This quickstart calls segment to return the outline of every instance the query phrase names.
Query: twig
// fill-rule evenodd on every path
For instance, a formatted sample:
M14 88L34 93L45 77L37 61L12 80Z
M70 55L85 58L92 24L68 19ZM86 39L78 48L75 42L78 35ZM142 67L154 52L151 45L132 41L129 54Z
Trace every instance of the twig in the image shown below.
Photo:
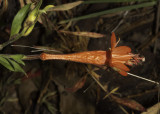
M34 112L34 114L38 114L39 112L39 110L42 98L47 91L47 89L51 81L52 75L51 76L52 72L51 74L52 71L50 71L50 74L48 75L50 75L48 80L46 84L45 85L45 86L41 91L39 96L37 100L36 106Z
M103 91L107 92L107 91L103 86L92 74L92 72L90 72L88 68L86 68L89 74L91 74L91 76L95 81L102 89Z
M133 98L142 96L146 94L153 93L158 91L158 88L156 88L151 90L147 90L144 92L140 93L128 96L126 97L129 98Z
M129 11L125 11L123 15L123 17L118 24L112 31L113 32L115 32L124 21L124 19L127 15Z
M128 110L126 110L120 105L118 105L121 110L126 114L130 114L126 111Z
M94 82L92 82L83 92L83 93L87 93L85 92L90 88L91 88L92 85L96 83Z

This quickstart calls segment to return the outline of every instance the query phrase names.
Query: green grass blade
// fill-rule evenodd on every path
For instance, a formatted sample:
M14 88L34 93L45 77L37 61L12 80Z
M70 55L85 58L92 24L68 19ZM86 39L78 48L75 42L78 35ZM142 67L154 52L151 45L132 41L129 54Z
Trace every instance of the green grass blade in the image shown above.
M67 23L71 21L76 21L84 19L92 18L100 16L107 14L114 13L122 11L124 11L136 9L144 7L147 7L156 5L158 3L155 1L151 2L143 3L140 4L128 6L121 7L112 9L99 12L86 15L74 18L66 20L60 21L59 24L62 24Z
M102 3L114 3L127 2L138 2L151 1L157 1L155 0L86 0L88 1L84 1L83 4L89 4Z

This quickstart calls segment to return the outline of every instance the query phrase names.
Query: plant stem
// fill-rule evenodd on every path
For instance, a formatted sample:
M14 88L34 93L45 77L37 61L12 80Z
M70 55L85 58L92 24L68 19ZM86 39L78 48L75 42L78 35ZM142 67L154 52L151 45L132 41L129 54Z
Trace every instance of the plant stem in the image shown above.
M18 36L11 38L7 41L0 45L0 50L1 50L8 45L14 42L20 38L21 38L22 35L20 33Z
M33 60L40 59L40 55L27 55L23 57L23 60Z

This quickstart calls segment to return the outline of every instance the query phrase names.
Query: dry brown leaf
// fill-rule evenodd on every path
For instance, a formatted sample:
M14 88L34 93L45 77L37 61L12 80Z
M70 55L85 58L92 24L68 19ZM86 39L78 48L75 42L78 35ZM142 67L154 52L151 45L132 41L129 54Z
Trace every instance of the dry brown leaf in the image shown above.
M82 3L84 2L82 1L77 1L75 2L64 4L57 6L54 7L49 9L48 11L65 11L73 8L81 4Z
M88 76L86 76L82 77L72 88L67 88L68 91L75 92L84 86L84 85L86 81L86 77Z
M113 95L111 95L112 99L116 102L122 105L124 105L132 109L137 110L142 112L147 110L140 104L134 100L125 98L120 98Z
M73 35L86 37L99 38L105 37L105 35L103 34L92 32L73 32L60 30L58 31L66 34L68 34Z

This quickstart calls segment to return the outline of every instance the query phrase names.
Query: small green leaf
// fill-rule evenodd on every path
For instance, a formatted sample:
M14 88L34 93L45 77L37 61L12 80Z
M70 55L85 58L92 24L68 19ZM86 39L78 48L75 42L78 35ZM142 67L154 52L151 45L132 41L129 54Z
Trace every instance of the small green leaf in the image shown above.
M27 74L25 72L18 63L17 64L14 60L8 59L8 60L12 65L14 67L14 71L17 72L21 72L25 74L26 76Z
M11 32L10 38L11 38L15 35L18 34L22 26L22 24L30 9L31 4L28 4L26 5L18 11L18 12L14 18L12 23Z
M25 65L25 63L20 59L15 59L13 58L16 62L20 64Z
M25 64L22 60L22 59L24 56L25 55L18 54L16 55L10 55L10 57L16 61L16 62L20 64L25 65Z
M14 69L8 61L8 60L3 57L0 56L0 64L1 64L8 69L12 71L14 71Z

